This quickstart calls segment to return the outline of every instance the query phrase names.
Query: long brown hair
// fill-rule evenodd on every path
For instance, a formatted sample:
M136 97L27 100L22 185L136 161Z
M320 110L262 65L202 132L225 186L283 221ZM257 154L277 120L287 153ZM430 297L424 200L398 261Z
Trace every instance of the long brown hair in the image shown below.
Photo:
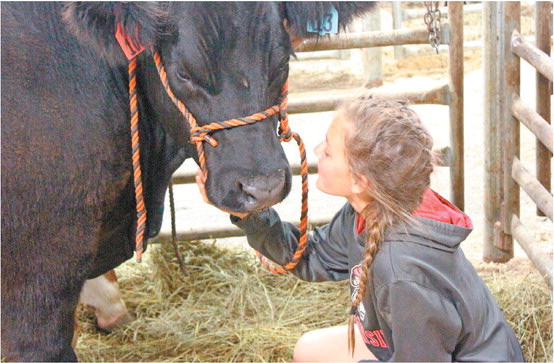
M352 312L349 323L348 349L353 353L355 345L354 330L355 312L364 297L371 278L371 266L383 241L384 233L387 227L400 225L411 221L411 214L420 204L424 193L430 184L430 175L433 169L432 138L414 111L409 108L402 102L379 100L364 96L342 104L337 110L338 115L343 117L350 125L350 131L346 137L345 144L346 156L350 170L358 180L368 182L367 195L371 201L361 213L365 221L366 240L361 263L361 272L358 291L352 303Z

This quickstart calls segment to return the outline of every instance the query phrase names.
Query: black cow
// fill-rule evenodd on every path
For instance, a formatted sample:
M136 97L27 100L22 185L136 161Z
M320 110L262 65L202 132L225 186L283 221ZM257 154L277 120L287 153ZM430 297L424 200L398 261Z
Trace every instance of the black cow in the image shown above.
M1 6L2 114L2 244L1 248L2 296L2 358L8 360L76 360L71 344L75 306L84 281L105 272L132 257L136 219L131 160L127 60L115 39L116 24L121 24L133 41L147 46L147 50L139 55L137 67L142 169L148 218L146 235L151 238L159 232L165 191L172 174L187 157L197 158L194 145L189 144L188 124L166 94L152 60L153 47L161 53L172 89L196 117L200 125L250 115L279 103L282 88L288 76L288 63L292 50L292 36L299 40L318 33L307 33L307 22L312 20L326 28L332 17L325 16L332 4L336 9L341 27L370 7L370 3L284 3L256 2L111 3L3 2ZM206 146L209 174L207 185L210 198L217 206L236 211L251 211L281 201L289 192L291 176L286 158L276 135L277 116L256 124L213 133L219 147Z

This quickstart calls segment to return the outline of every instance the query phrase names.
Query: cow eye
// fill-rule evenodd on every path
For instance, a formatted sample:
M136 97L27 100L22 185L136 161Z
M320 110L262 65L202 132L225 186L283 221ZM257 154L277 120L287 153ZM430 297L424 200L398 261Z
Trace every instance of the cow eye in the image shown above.
M185 72L181 70L177 70L176 73L177 76L179 80L184 81L190 81L191 79L186 72Z
M241 85L245 87L245 88L249 88L250 86L250 84L247 78L245 77L240 77L239 81Z

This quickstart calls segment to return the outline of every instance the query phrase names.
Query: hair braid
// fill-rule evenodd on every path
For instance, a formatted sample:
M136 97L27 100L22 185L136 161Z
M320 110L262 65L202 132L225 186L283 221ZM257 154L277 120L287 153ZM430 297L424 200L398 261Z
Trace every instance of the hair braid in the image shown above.
M379 213L379 204L375 205L367 205L362 214L365 220L366 242L364 247L363 256L361 263L361 274L359 278L358 290L355 298L352 303L352 312L354 313L362 302L367 290L371 276L371 272L370 268L374 260L376 255L380 248L383 240L384 231L387 225L387 220L386 213ZM348 341L349 351L353 354L355 346L355 337L354 330L355 314L351 314L349 320L349 326Z

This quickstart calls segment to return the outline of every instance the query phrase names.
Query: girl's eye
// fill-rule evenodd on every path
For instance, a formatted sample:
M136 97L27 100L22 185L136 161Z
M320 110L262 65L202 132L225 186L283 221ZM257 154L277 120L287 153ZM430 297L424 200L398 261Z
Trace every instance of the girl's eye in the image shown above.
M179 80L184 81L189 81L191 80L189 76L184 72L182 70L178 70L177 72L176 70L176 74Z

